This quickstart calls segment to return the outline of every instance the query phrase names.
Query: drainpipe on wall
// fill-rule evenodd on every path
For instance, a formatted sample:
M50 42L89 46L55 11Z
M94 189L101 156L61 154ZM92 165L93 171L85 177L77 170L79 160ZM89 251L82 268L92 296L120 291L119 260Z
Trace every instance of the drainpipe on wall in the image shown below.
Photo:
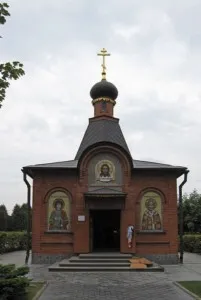
M23 171L23 179L25 183L27 186L27 206L28 210L27 213L27 238L26 253L25 264L27 265L29 260L30 250L30 244L31 236L30 232L31 226L30 227L31 215L31 208L30 204L31 200L31 188L30 184L27 179L25 171Z
M183 244L184 246L183 239L183 204L182 193L182 189L184 185L187 181L187 176L189 172L188 170L186 171L185 171L184 175L184 179L180 185L179 186L179 212L180 228L180 235L179 233L180 239L180 257L179 259L181 264L183 263L183 259L184 249Z

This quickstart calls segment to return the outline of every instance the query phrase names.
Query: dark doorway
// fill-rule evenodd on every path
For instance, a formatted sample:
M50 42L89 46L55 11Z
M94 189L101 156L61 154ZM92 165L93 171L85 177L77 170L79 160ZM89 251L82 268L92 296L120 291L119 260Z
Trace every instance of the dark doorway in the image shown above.
M90 214L91 220L91 229L92 247L92 251L120 251L120 210L91 210Z

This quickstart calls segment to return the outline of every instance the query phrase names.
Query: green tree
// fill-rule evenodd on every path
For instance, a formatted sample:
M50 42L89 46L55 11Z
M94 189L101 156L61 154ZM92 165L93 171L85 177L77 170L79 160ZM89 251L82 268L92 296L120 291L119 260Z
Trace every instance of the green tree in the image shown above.
M8 215L7 218L7 231L13 231L12 222L12 216Z
M184 231L187 232L201 232L201 194L199 194L195 189L193 192L188 195L186 193L183 198L183 213L184 219L183 217L184 227Z
M12 227L13 231L20 231L24 230L24 219L23 221L24 215L21 209L20 205L16 204L14 207L12 214Z
M0 205L0 231L7 231L8 223L8 215L7 210L5 205L3 204L4 205Z
M23 222L22 227L23 225L23 230L26 230L27 229L28 221L28 207L27 203L23 203L25 204L22 204L21 208L21 212L23 216ZM29 220L30 224L32 224L32 219ZM31 218L32 216L32 210L31 212Z
M28 208L26 203L21 205L16 204L14 207L11 218L12 218L12 230L15 231L23 231L27 229L28 219ZM30 219L30 223L31 225L31 221Z
M23 64L17 61L12 62L0 63L0 109L1 107L6 95L6 90L9 86L10 84L10 80L16 80L20 77L24 75L25 73L23 69ZM6 22L6 17L9 17L10 15L9 10L8 12L9 5L6 3L0 3L0 25L4 25Z
M4 211L0 211L0 231L6 231L7 229L7 219Z

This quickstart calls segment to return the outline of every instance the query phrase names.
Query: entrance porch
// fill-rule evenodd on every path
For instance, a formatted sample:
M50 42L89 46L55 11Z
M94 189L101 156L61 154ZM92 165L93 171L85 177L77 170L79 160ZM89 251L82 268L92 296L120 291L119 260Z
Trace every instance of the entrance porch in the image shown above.
M98 252L113 252L133 254L135 253L135 245L133 245L132 249L128 248L126 234L128 225L134 222L134 211L126 208L126 193L116 189L106 188L99 188L84 194L84 210L77 210L76 217L77 221L74 233L74 254ZM81 215L85 221L79 221Z

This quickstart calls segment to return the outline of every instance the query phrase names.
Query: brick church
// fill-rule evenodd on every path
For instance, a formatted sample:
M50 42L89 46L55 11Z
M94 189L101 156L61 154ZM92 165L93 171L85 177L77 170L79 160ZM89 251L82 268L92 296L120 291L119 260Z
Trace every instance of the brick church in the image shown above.
M92 87L90 93L94 110L94 116L89 119L89 123L74 159L73 160L40 164L27 166L22 169L23 173L33 179L33 205L32 228L32 263L52 263L74 254L109 251L129 254L130 253L149 258L159 263L178 263L178 228L177 205L177 179L188 170L184 167L138 160L134 159L130 152L119 123L119 119L114 116L114 112L118 91L115 85L106 80L105 56L109 55L106 50L102 49L99 55L103 56L102 73L102 80ZM134 228L131 243L128 242L128 230L132 225Z

